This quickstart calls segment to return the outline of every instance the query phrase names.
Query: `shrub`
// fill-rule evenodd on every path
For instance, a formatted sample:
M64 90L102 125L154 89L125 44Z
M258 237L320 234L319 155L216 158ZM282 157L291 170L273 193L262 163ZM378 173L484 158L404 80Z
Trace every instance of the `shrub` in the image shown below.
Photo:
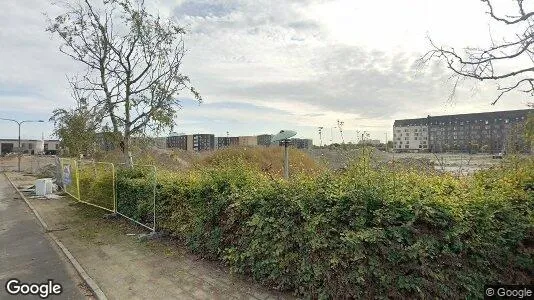
M289 181L270 176L245 157L229 161L229 157L181 173L163 172L158 173L157 200L158 229L166 231L181 239L194 252L203 257L225 261L234 272L248 274L257 281L278 289L295 291L298 295L314 298L481 298L483 285L489 283L530 283L534 266L532 252L534 224L534 163L532 159L515 160L494 169L478 172L473 177L458 178L445 174L421 173L414 170L389 170L381 166L373 166L366 160L357 161L344 172L321 171L314 174L298 173ZM145 174L134 171L125 171L118 176L117 187L128 191L118 198L119 204L138 217L143 218L149 205L142 196L149 188Z

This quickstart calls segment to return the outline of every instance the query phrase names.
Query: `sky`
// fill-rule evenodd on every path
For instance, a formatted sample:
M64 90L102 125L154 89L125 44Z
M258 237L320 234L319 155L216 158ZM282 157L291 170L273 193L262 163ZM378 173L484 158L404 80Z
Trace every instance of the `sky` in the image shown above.
M451 73L442 64L433 63L421 68L416 62L430 47L428 37L438 44L456 48L487 46L491 38L506 38L516 33L513 29L491 22L483 2L474 0L414 0L408 1L296 0L145 0L150 10L175 21L186 28L185 44L188 51L183 62L183 73L189 75L192 83L205 100L199 105L187 92L178 96L182 103L173 132L194 133L212 133L218 136L254 135L277 132L283 128L298 131L297 137L310 138L319 145L318 126L323 127L322 143L341 142L336 120L343 121L344 142L356 141L358 132L367 131L373 139L385 140L387 132L390 140L394 119L426 117L432 115L494 111L525 108L529 99L525 94L513 93L503 98L495 105L489 105L496 97L495 83L463 81L453 100L449 100L453 82L450 78ZM3 0L0 12L0 117L21 120L48 120L54 108L74 106L66 77L81 71L81 66L58 51L59 41L45 31L46 23L45 13L53 16L59 12L46 1L24 0ZM52 138L53 123L25 123L22 128L22 138ZM17 138L17 125L0 120L0 138Z

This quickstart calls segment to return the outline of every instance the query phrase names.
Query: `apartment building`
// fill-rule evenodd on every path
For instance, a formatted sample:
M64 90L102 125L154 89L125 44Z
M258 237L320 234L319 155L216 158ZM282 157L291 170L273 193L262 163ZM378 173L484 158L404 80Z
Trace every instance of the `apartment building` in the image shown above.
M263 134L257 136L257 145L262 146L263 146L267 147L271 145L272 134Z
M220 149L239 145L239 137L218 137L216 138L217 142L217 149Z
M215 150L215 136L212 134L192 134L194 135L189 135L171 136L167 137L167 148L175 149L179 149L187 151L198 151Z
M168 148L175 149L188 150L188 142L187 144L188 136L186 135L173 135L166 138L166 147ZM191 140L191 144L190 149L192 149L192 137Z
M401 151L428 151L429 147L428 140L428 127L426 124L426 120L422 119L413 119L409 120L396 120L393 131L394 149Z
M313 143L312 139L295 138L291 138L291 145L299 149L308 149L312 148L313 144Z
M428 116L424 118L415 119L395 120L393 128L394 146L395 151L426 151L435 152L458 151L470 152L474 151L495 152L511 151L528 152L531 147L525 136L524 127L529 114L534 113L532 109L520 110L436 116Z
M239 145L242 146L256 146L258 145L258 141L257 136L239 136Z
M292 138L290 139L290 143L289 145L298 149L309 149L313 147L313 143L312 139ZM283 146L284 145L282 141L279 141L279 146Z
M215 136L212 134L193 134L195 135L192 135L193 144L193 148L192 146L193 151L205 151L214 150L215 148Z

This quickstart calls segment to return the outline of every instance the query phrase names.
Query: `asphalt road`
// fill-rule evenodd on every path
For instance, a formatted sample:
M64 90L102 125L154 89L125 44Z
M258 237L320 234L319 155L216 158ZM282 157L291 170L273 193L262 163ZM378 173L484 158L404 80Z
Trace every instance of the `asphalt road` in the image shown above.
M39 222L27 205L10 184L4 175L0 173L0 295L0 299L42 299L38 296L28 295L24 296L20 295L14 296L8 294L6 284L9 280L15 278L24 283L42 283L52 279L54 283L59 283L62 287L62 294L47 297L47 299L87 299L86 293L80 285L81 281L70 264L62 255L50 239L45 234Z

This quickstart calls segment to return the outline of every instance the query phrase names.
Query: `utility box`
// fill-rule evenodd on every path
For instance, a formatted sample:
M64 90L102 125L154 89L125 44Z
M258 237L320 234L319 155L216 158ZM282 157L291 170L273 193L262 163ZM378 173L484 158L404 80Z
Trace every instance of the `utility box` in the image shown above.
M40 179L35 180L35 191L37 196L44 196L48 194L52 194L53 192L53 186L52 179L50 178L44 178Z

